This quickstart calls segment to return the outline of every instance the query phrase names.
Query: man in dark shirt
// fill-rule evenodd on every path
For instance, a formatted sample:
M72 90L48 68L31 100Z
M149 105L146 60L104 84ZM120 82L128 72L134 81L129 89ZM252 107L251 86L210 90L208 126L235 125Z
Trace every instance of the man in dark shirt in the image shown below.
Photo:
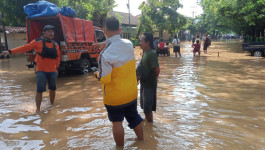
M157 83L157 79L159 76L160 70L158 62L158 58L155 49L154 51L153 40L153 35L150 33L144 33L141 38L140 43L140 45L143 50L143 56L141 62L147 76L144 81L141 81L141 92L140 94L141 98L140 99L141 107L144 111L146 119L149 122L153 122L153 116L152 111L156 111L156 95Z
M205 37L203 45L204 45L203 48L205 54L207 54L207 49L210 45L211 41L210 43L209 35L206 34Z

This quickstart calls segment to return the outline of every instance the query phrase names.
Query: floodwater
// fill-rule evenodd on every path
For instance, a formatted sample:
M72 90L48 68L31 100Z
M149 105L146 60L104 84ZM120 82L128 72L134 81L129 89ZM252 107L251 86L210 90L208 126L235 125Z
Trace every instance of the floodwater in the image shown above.
M183 43L181 49L183 58L175 58L173 54L169 57L159 56L161 71L158 87L158 105L157 110L154 114L154 124L144 122L144 141L137 141L133 132L124 120L125 134L125 144L124 149L184 149L205 149L214 150L218 149L237 150L254 149L265 150L265 65L265 59L252 57L242 51L241 43L237 41L230 41L226 42L213 42L213 46L209 47L209 54L193 58L192 49L189 42ZM26 60L24 56L17 55L9 59L0 60L0 149L75 149L116 149L112 134L112 126L108 120L106 111L102 102L101 86L97 82L92 73L81 75L68 75L58 79L58 87L55 104L50 106L47 92L45 92L40 114L34 114L35 108L35 102L36 76L33 71L26 68ZM141 51L136 47L136 58L138 63ZM139 112L143 116L143 111L138 107Z

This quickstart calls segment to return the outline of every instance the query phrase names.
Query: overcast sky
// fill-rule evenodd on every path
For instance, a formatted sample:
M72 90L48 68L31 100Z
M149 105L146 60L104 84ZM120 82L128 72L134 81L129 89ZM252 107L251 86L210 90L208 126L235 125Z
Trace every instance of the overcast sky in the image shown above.
M194 16L197 16L203 13L203 11L201 7L196 3L198 1L196 0L180 0L180 3L183 4L183 8L178 9L178 12L186 16L193 17L193 13L194 11ZM145 0L130 0L130 4L131 12L135 17L135 15L139 15L141 13L139 9L138 10L139 5ZM124 12L128 12L128 10L127 6L128 0L115 0L115 1L117 5L114 9L114 11Z

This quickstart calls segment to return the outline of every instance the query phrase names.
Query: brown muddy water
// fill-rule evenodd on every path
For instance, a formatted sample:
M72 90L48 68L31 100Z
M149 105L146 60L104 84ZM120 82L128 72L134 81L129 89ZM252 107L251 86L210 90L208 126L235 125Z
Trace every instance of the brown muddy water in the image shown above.
M154 124L144 122L144 142L137 141L133 132L124 120L125 134L125 144L124 149L175 149L185 150L194 149L205 149L214 150L218 149L237 150L259 149L265 150L265 59L252 57L242 51L241 43L237 41L213 42L213 46L209 47L209 54L193 58L192 49L189 42L183 43L181 49L183 58L175 58L173 54L169 57L163 56L159 57L161 72L158 87L158 108L154 115ZM116 149L112 134L112 126L108 120L106 111L102 102L102 93L100 85L91 73L83 75L69 75L58 79L58 87L55 104L50 106L47 92L45 92L40 114L34 114L35 108L35 101L36 77L33 71L26 68L26 60L24 56L14 56L10 59L0 59L0 150L13 149L98 149ZM139 62L141 50L136 47L136 58ZM139 112L143 116L143 111L138 107ZM220 57L216 57L219 51Z

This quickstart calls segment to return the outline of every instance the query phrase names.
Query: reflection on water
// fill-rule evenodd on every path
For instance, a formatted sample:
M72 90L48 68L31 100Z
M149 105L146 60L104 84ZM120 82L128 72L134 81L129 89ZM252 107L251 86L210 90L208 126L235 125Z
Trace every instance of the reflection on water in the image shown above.
M265 149L265 103L264 58L253 58L246 53L242 53L241 43L234 41L227 42L214 42L207 55L193 57L192 50L190 43L184 43L182 49L183 58L161 56L159 59L161 70L158 87L158 106L157 111L154 115L154 124L144 122L145 142L137 141L133 131L128 128L126 120L124 121L125 133L125 149ZM112 134L112 126L108 120L106 111L102 102L101 87L91 73L84 75L69 75L58 79L58 87L55 104L50 106L47 92L45 92L40 114L34 114L35 106L36 77L32 70L27 70L25 66L26 62L23 56L15 56L9 60L0 60L0 149L116 149ZM136 58L139 63L141 50L136 48ZM139 112L144 116L142 110L138 107Z

